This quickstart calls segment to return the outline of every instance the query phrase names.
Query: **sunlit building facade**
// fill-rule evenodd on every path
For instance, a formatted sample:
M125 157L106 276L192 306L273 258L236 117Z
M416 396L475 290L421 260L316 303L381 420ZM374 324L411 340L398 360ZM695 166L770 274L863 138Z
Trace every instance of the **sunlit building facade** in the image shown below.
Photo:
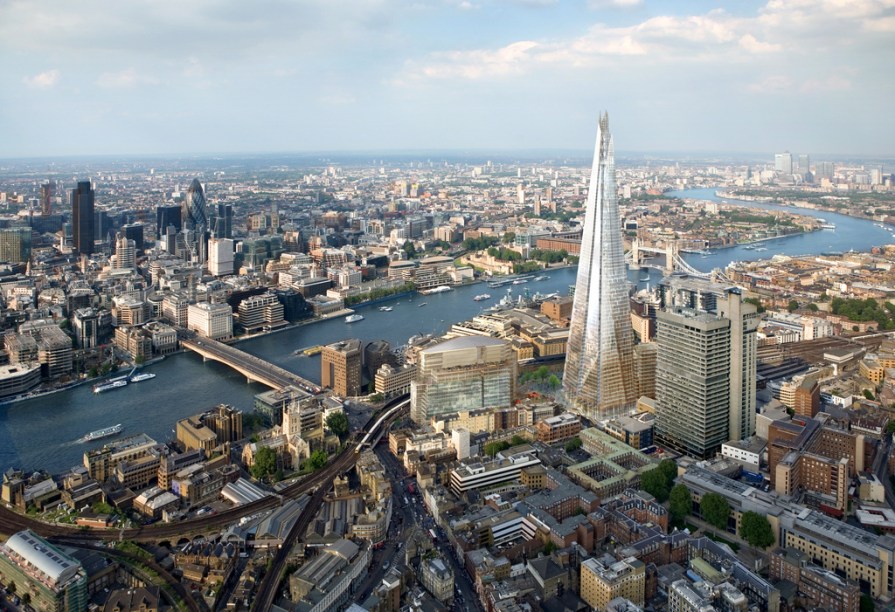
M420 351L417 375L411 383L411 417L419 424L427 423L433 416L456 413L507 407L512 405L516 376L516 358L509 342L501 339L477 336L470 336L451 339Z
M613 141L608 129L608 115L602 115L599 123L591 178L588 192L579 266L575 288L563 385L566 400L573 409L591 418L603 418L620 414L633 407L638 392L633 373L633 332L630 324L626 274L616 189Z

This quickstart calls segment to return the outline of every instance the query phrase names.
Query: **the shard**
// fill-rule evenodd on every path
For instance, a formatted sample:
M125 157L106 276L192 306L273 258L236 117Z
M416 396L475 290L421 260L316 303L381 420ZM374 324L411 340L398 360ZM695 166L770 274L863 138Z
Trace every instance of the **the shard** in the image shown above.
M633 375L633 331L631 327L626 274L615 178L614 147L608 127L608 114L600 116L585 216L579 265L575 289L563 383L565 398L571 408L585 416L597 420L621 414L632 408L636 400L636 386Z

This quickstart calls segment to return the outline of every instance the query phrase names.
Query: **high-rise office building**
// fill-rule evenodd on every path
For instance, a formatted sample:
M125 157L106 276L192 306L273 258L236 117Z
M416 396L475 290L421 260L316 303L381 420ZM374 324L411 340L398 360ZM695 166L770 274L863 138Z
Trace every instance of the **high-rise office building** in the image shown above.
M46 218L52 214L52 201L55 195L56 185L55 181L49 181L49 180L40 186L40 195L41 215Z
M362 345L359 339L350 339L331 344L324 347L321 356L321 385L330 388L338 395L348 397L360 395L362 382Z
M204 264L206 260L206 233L208 227L207 205L203 188L198 179L194 179L188 188L186 196L182 204L182 223L183 231L187 233L186 240L188 249L193 259Z
M756 354L757 308L743 301L738 289L683 275L674 275L664 280L661 287L663 309L657 313L656 418L656 435L660 442L676 450L695 457L704 458L715 454L724 442L748 438L755 433Z
M182 221L181 206L169 205L171 206L158 206L156 210L157 214L157 225L156 230L157 234L160 238L166 235L168 226L173 226L177 232L181 231L183 227Z
M783 153L775 154L775 171L785 175L791 175L793 172L793 161L792 154L787 151Z
M95 222L94 205L94 192L89 181L79 181L76 188L72 190L71 194L73 247L81 254L88 255L93 254L95 235L94 226Z
M572 309L568 347L563 380L565 397L573 408L586 416L597 418L619 414L632 407L636 400L637 388L633 375L633 332L630 325L626 275L615 180L614 147L608 128L608 114L600 117L586 209L579 264Z
M0 229L0 261L14 263L20 263L28 261L31 257L32 237L32 231L31 227L12 227Z
M233 207L229 204L215 204L210 210L209 229L216 238L233 238Z
M119 232L115 245L115 263L114 268L121 270L132 270L136 268L136 244L134 240L130 240L124 235Z
M134 241L137 254L142 254L144 250L144 226L140 223L130 223L122 226L121 230L126 238Z
M233 240L223 238L211 237L208 242L208 268L211 275L218 276L229 275L234 273L235 249Z

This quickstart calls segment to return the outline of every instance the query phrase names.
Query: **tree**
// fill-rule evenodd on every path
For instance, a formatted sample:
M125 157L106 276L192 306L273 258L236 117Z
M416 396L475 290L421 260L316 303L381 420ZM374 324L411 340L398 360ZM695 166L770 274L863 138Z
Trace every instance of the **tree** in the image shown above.
M511 244L514 242L516 235L514 232L506 232L503 236L502 241L506 244Z
M871 400L871 401L875 399L873 392L868 389L863 389L863 394L866 399Z
M773 530L768 520L764 515L751 511L745 511L741 517L740 532L740 536L752 546L756 548L764 549L773 544L775 540Z
M254 462L250 470L253 477L260 480L274 473L276 469L276 452L272 449L268 447L262 447L256 452Z
M319 450L312 452L309 458L305 461L305 465L312 470L317 470L325 466L328 460L328 457L325 451Z
M812 312L816 312L819 310L818 306L814 303L809 303L806 308L810 311Z
M787 310L790 312L793 312L799 308L799 303L798 301L793 299L794 300L790 300L787 306Z
M327 428L341 438L348 433L349 427L349 422L347 416L342 412L334 412L327 417L326 422Z
M528 443L527 442L527 440L521 436L517 434L512 437L510 443L511 446L516 446L520 445Z
M565 448L566 452L572 452L582 447L582 442L580 438L576 436L571 439L566 443Z
M554 390L558 388L561 384L560 380L555 374L551 374L547 380L547 384L550 389Z
M682 525L686 516L689 515L692 508L692 500L690 490L683 484L679 484L672 487L669 497L669 511L672 522L678 525Z
M706 522L720 530L725 530L727 526L730 509L728 502L724 497L716 493L706 493L702 498L700 505L702 517Z
M22 595L21 600L22 603L27 606L30 605L31 601L31 597L30 593L27 592Z
M10 582L7 588L10 593L16 593L17 588L15 583L14 582Z
M373 403L379 403L383 401L384 401L384 396L380 393L375 393L370 396L369 396L368 400Z
M753 297L749 297L744 299L743 298L743 302L752 304L757 307L757 313L761 313L765 312L765 309L758 298Z
M484 449L485 454L493 458L497 453L509 448L509 443L505 441L496 441L485 444Z
M895 419L889 421L886 427L886 433L890 434L895 433Z
M860 612L875 612L875 604L873 600L869 595L865 594L861 594L859 608Z
M668 499L669 493L669 489L666 478L658 467L641 474L641 484L640 488L655 497L658 502L662 503Z
M414 259L417 254L416 248L412 242L408 240L402 245L402 249L404 250L407 255L408 259Z
M673 486L674 481L677 476L677 465L675 461L671 459L666 459L661 461L658 468L665 478L669 489Z

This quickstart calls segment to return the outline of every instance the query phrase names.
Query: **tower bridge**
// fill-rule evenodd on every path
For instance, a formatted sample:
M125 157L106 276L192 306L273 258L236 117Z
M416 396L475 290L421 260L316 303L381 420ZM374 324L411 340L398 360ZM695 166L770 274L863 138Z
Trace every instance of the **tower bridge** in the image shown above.
M708 278L710 274L698 270L686 262L681 256L680 248L676 240L659 241L652 244L646 244L639 238L634 238L631 248L625 255L626 263L630 265L645 266L662 269L668 274L678 271L683 271L694 276ZM664 255L665 263L663 267L646 263L644 254L655 254Z

